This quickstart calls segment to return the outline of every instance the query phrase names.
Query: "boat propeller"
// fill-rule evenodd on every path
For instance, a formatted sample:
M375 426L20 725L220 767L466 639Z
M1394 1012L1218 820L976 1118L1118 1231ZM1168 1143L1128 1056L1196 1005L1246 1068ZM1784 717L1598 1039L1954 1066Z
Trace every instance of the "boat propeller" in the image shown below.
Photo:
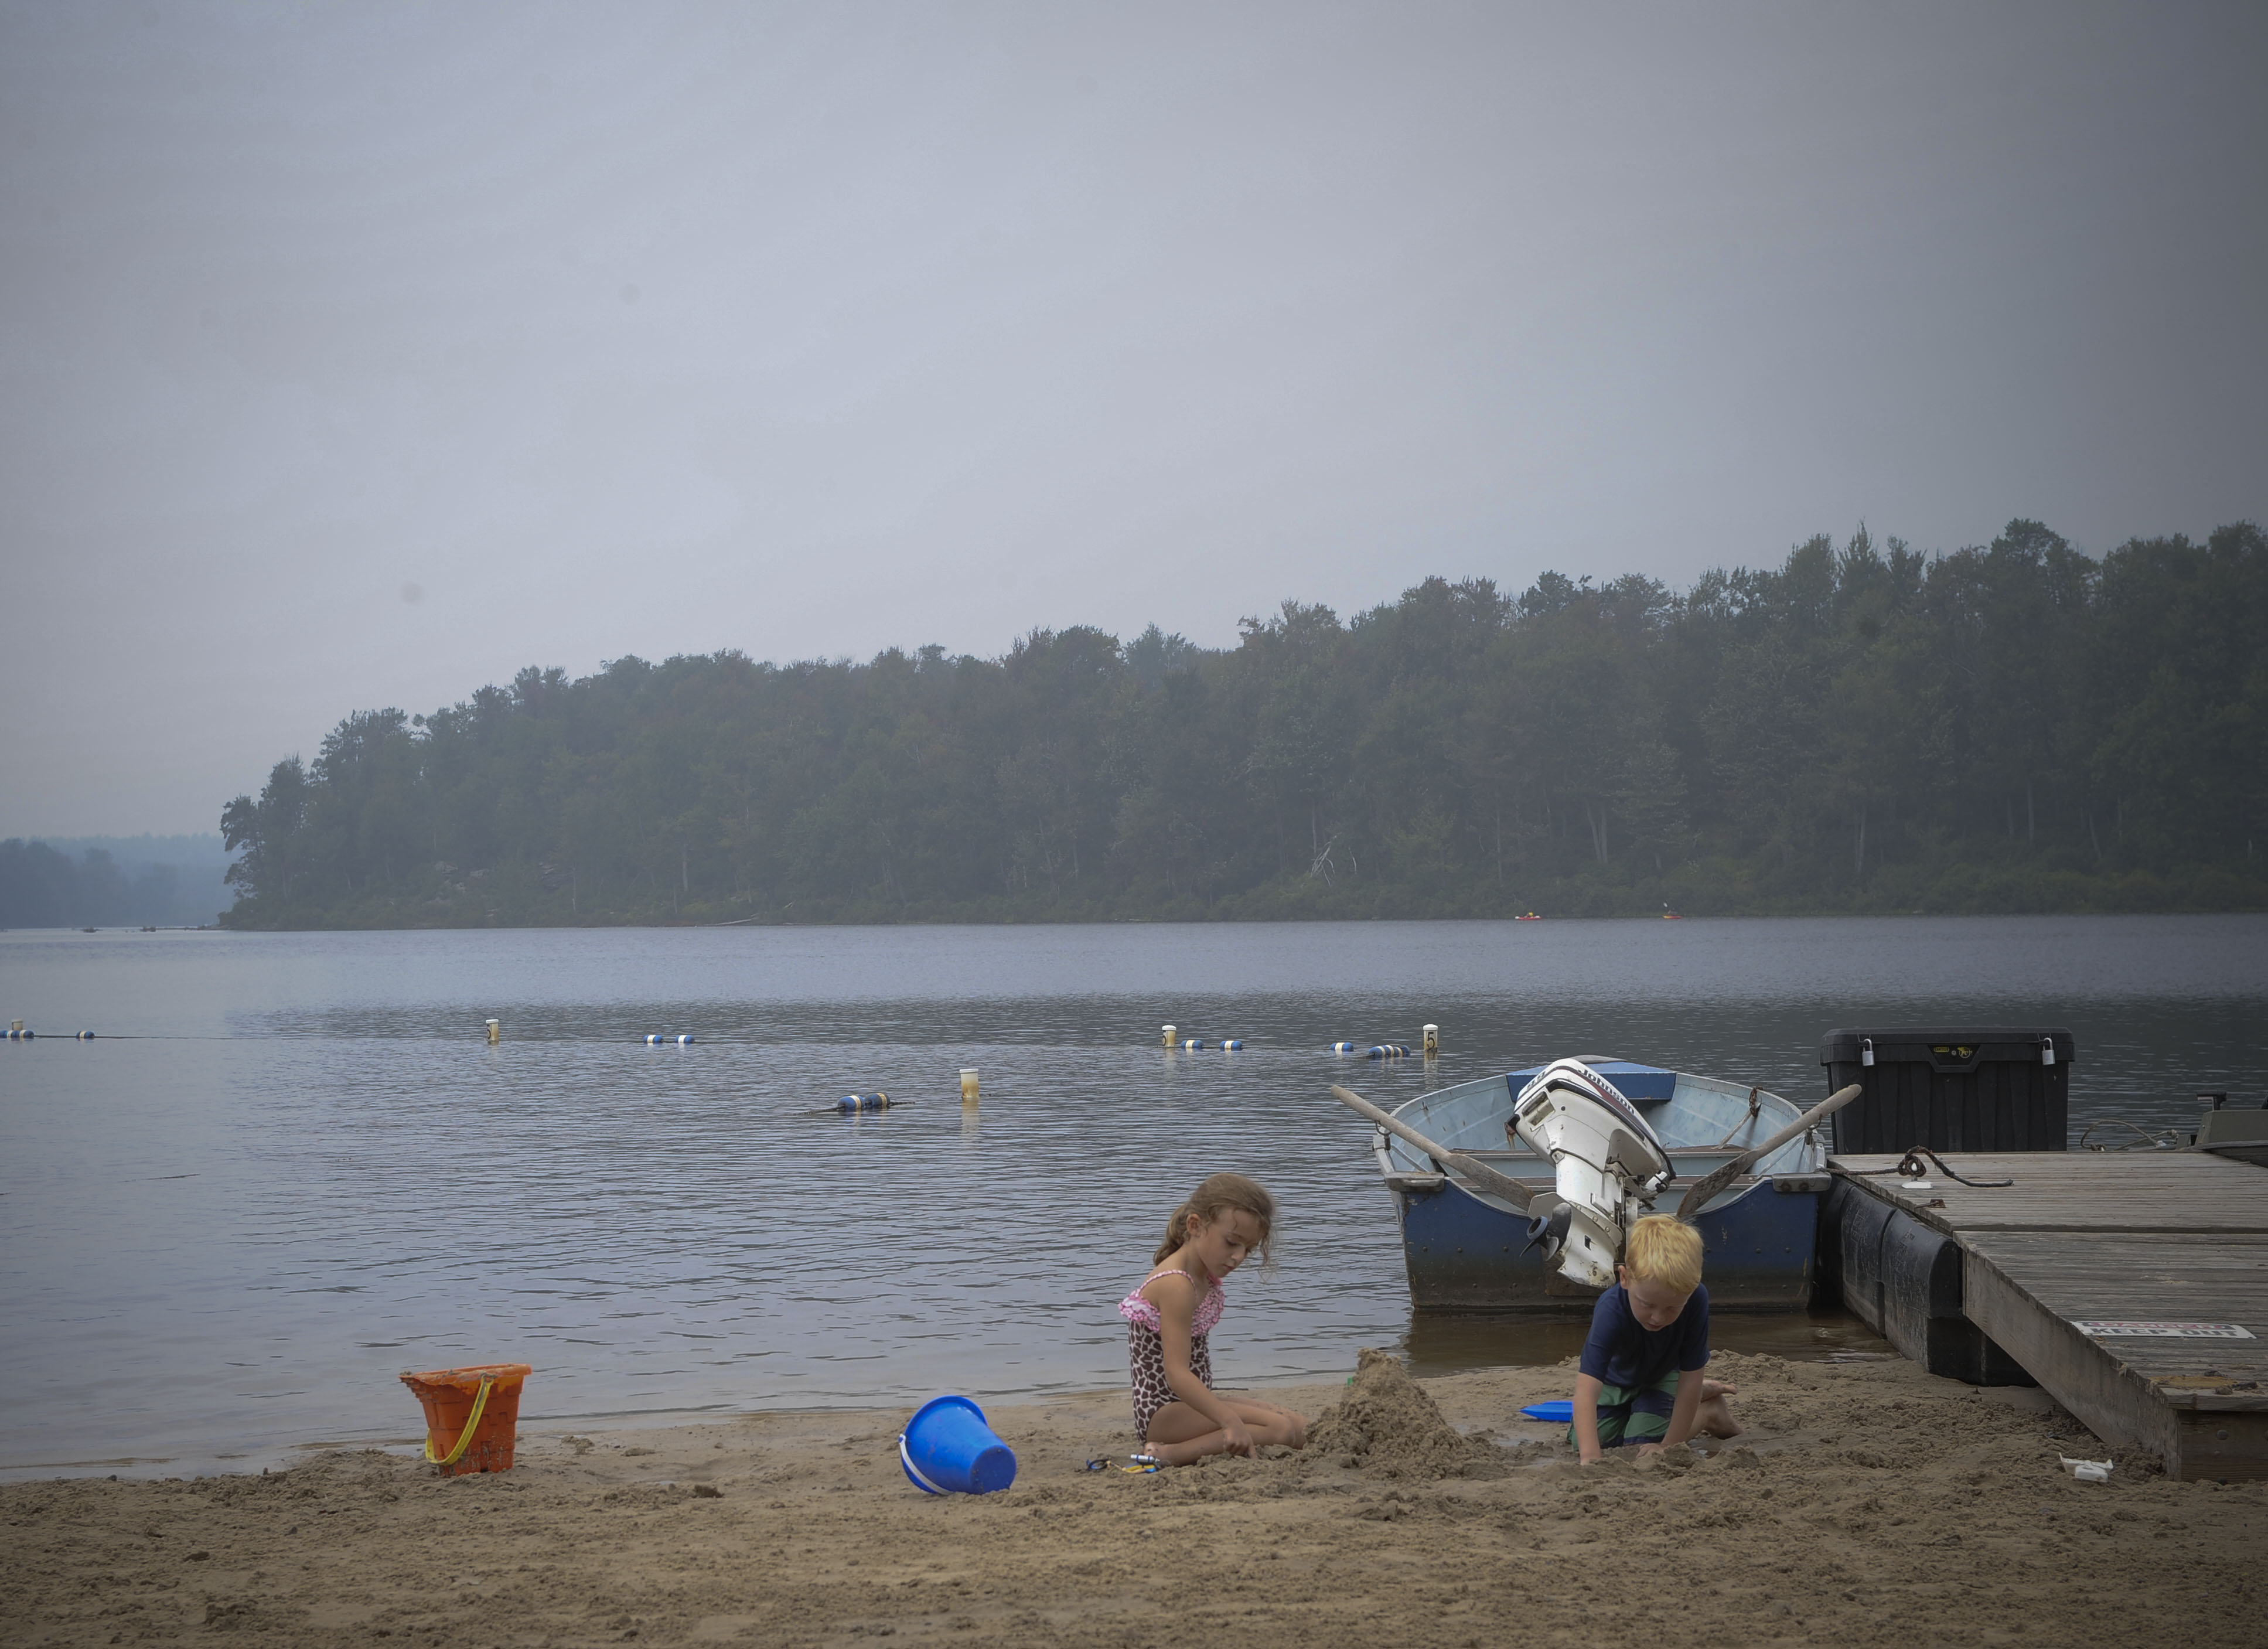
M1566 1241L1572 1217L1572 1210L1566 1203L1557 1204L1549 1212L1534 1216L1528 1223L1528 1241L1521 1252L1522 1256L1541 1243L1545 1263L1549 1263L1557 1258Z

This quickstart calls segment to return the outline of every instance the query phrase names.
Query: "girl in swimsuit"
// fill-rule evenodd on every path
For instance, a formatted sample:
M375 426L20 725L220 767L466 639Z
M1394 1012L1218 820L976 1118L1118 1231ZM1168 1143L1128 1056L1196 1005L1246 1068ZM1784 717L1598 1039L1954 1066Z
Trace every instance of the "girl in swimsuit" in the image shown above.
M1254 1455L1261 1446L1278 1444L1304 1447L1307 1422L1297 1413L1247 1397L1226 1398L1213 1393L1208 1337L1226 1303L1222 1280L1256 1250L1268 1256L1275 1204L1264 1189L1241 1174L1222 1174L1210 1177L1173 1213L1150 1277L1118 1306L1128 1322L1135 1426L1148 1455L1167 1465L1181 1465L1219 1453Z

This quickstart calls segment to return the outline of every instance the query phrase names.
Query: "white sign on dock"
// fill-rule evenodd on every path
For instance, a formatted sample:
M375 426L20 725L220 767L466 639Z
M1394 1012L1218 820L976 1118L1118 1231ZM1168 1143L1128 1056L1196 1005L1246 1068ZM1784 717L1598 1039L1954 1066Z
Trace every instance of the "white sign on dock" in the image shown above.
M2133 1321L2074 1321L2073 1326L2090 1337L2153 1337L2190 1339L2252 1339L2257 1336L2240 1324Z

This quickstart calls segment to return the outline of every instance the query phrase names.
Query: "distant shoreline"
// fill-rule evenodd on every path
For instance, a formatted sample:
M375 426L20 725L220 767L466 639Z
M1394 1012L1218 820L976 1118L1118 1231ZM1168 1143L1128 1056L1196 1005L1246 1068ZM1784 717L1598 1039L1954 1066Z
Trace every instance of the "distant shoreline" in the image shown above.
M370 910L306 919L261 920L223 911L217 925L239 931L437 931L491 929L779 927L1176 925L1396 921L1511 922L1518 920L1663 921L1662 903L1610 897L1480 909L1400 899L1388 895L1372 900L1278 902L1248 896L1225 897L1212 906L1131 913L1106 905L1046 908L950 904L890 909L866 905L830 906L826 901L798 902L804 908L728 915L696 909L678 912L643 910L557 916L547 912ZM2240 915L2268 912L2268 885L2211 887L2220 898L2186 896L2163 886L2136 887L2129 885L2093 890L2098 896L2060 899L1979 897L1956 905L1902 905L1872 900L1843 904L1796 901L1697 899L1675 908L1676 920L1867 918L1927 917Z

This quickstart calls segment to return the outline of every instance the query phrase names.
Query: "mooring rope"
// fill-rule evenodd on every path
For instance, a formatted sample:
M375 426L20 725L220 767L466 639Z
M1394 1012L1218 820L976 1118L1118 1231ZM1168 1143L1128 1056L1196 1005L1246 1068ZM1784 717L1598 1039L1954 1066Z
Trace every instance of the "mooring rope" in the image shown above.
M1893 1167L1873 1170L1845 1170L1850 1174L1859 1176L1879 1176L1897 1174L1910 1179L1922 1178L1931 1170L1924 1164L1924 1159L1940 1173L1956 1182L1978 1189L1994 1189L2013 1186L2014 1180L1981 1181L1970 1179L1949 1167L1939 1155L1925 1146L1917 1145L1911 1148Z
M2124 1118L2110 1118L2090 1123L2080 1136L2078 1147L2101 1153L2115 1150L2126 1151L2146 1148L2159 1150L2180 1149L2183 1142L2179 1130L2171 1129L2151 1130ZM2107 1145L2090 1145L2089 1138L2096 1128L2123 1127L2135 1134L2142 1143L2114 1146Z

